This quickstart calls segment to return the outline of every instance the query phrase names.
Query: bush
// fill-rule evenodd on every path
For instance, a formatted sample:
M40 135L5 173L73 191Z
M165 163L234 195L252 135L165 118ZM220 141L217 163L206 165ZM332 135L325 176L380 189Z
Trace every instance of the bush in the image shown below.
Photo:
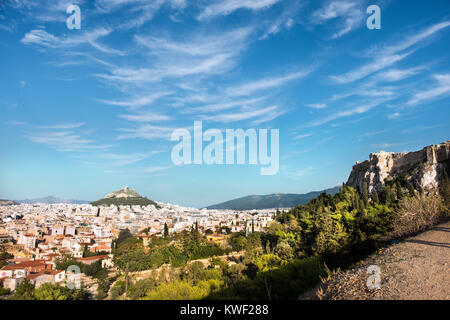
M116 299L125 293L126 289L126 285L125 281L119 280L121 281L117 281L113 287L111 289L111 299L115 300Z
M145 297L147 293L148 292L155 289L159 283L154 279L150 277L148 278L137 281L135 284L130 285L127 294L131 299L136 300Z
M405 198L400 201L398 210L394 215L394 219L392 225L393 230L383 239L388 239L400 238L411 235L424 230L438 223L450 215L442 209L442 198L437 192L433 192L427 195L425 194L420 194L416 197Z
M218 280L211 279L213 280L200 281L195 285L193 285L188 282L184 280L177 280L167 284L163 284L157 287L157 289L148 293L144 300L198 300L203 299L216 292L220 289L224 281Z

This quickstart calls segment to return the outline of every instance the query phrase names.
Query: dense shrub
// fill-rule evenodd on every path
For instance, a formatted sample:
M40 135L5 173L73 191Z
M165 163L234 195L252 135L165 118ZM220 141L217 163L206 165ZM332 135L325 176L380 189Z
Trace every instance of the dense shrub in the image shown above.
M429 194L420 194L414 197L405 198L400 201L398 210L394 214L392 226L392 231L387 234L385 238L401 238L424 230L434 225L450 215L442 208L442 198L436 191Z

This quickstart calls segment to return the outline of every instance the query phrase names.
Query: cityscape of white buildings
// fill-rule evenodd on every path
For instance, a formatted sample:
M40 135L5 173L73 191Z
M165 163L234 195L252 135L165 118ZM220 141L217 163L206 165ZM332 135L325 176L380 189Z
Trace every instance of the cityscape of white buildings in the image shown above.
M225 232L246 232L263 231L276 215L277 209L267 209L240 211L230 210L207 210L157 202L159 208L152 205L144 206L103 206L97 207L90 204L25 204L0 206L0 242L14 258L9 260L7 265L0 269L0 281L4 281L4 286L14 290L23 279L27 278L37 286L46 282L58 283L65 279L64 273L55 270L55 260L63 255L69 255L84 263L92 263L101 258L105 267L112 267L112 241L117 238L121 230L128 229L132 234L139 235L144 229L147 236L163 236L165 224L170 234L192 229L194 225L201 233L214 234L221 234ZM83 257L83 250L108 254L107 256Z

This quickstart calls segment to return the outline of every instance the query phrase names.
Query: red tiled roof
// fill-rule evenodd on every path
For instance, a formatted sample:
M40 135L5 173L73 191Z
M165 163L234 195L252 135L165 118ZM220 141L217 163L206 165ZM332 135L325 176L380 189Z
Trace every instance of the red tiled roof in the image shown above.
M97 255L99 256L95 256L80 258L76 258L76 260L81 261L86 261L97 260L104 259L109 257L109 255Z
M45 266L46 265L46 261L44 260L34 260L30 261L26 261L11 265L4 266L1 270L16 270L23 269L29 267L35 267L43 265Z

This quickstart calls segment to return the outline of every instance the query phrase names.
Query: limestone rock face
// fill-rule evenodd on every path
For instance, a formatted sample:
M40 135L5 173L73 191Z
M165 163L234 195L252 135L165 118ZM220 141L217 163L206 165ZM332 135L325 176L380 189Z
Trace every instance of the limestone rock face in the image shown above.
M353 167L346 185L362 190L363 182L367 182L369 193L379 192L385 184L385 179L394 179L404 174L408 182L413 184L416 188L421 187L425 190L429 190L438 187L443 173L444 168L449 168L450 158L450 140L440 144L428 146L418 151L406 153L393 153L382 151L370 154L369 159L361 163L357 162Z
M141 197L136 191L132 189L127 186L126 186L121 189L116 191L114 191L106 195L105 198L124 198L137 197Z

